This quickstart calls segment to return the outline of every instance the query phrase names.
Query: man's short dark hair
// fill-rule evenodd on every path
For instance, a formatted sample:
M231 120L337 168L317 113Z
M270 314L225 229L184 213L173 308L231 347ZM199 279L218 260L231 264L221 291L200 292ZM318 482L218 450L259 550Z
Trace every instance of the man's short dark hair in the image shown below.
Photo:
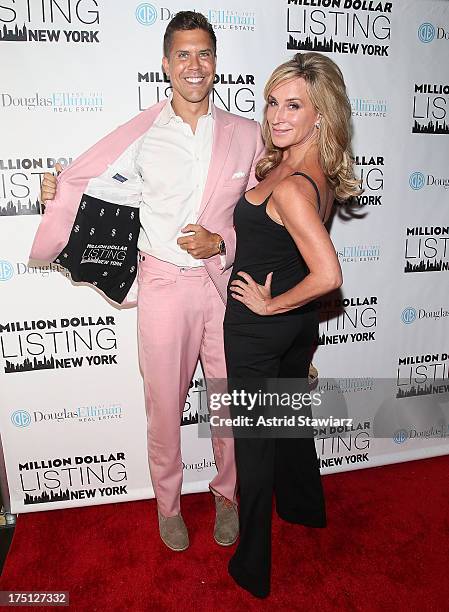
M177 31L183 31L199 29L206 31L209 35L211 39L213 52L216 56L216 38L214 30L212 26L204 15L200 13L191 11L179 11L172 19L167 26L164 36L163 43L163 48L164 56L168 58L170 53L173 35Z

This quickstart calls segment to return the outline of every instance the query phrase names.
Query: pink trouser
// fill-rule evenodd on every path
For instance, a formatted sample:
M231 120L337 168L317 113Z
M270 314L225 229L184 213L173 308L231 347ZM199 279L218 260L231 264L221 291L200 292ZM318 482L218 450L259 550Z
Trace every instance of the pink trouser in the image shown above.
M191 380L200 356L206 379L226 378L226 371L223 341L223 330L224 304L205 268L180 268L142 253L140 257L139 273L138 314L139 359L144 381L148 428L148 446L151 477L160 512L165 516L173 516L179 513L183 470L180 445L180 422ZM213 492L235 501L236 475L233 438L215 438L212 441L217 473L209 486Z

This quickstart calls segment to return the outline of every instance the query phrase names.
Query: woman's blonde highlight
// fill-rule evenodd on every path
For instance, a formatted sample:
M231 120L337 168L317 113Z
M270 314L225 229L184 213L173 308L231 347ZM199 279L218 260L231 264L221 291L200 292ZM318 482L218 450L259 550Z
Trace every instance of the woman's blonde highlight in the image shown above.
M313 105L320 115L318 142L320 163L337 200L343 201L361 193L360 182L354 175L352 154L350 149L351 137L351 109L342 73L336 64L329 57L313 52L295 54L293 59L277 67L269 78L264 90L264 97L267 104L270 93L278 86L292 79L302 78L306 81L308 94ZM283 154L283 150L275 146L272 140L265 109L262 131L266 147L266 154L256 165L256 176L260 181L274 168L280 164Z

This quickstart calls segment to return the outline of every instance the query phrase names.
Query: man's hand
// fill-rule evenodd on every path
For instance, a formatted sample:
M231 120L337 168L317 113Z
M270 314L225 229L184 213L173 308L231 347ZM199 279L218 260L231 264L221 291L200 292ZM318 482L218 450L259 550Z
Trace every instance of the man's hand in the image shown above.
M178 238L177 241L178 245L196 259L207 259L219 253L219 245L222 237L218 234L210 232L200 225L196 224L189 224L180 231L184 233L194 232L189 236Z
M46 172L48 173L44 173L44 177L42 181L41 188L40 197L42 204L49 200L53 200L55 196L57 187L57 182L56 178L53 174ZM55 166L56 174L57 175L62 171L62 167L58 162Z

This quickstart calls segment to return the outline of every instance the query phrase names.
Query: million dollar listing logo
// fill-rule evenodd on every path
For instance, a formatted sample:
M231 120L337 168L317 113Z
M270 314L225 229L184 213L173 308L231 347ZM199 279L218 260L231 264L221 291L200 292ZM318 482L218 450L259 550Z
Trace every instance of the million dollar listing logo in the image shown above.
M127 469L125 453L121 451L115 451L89 455L69 456L47 459L27 460L18 464L18 477L24 498L23 503L27 505L88 499L94 499L103 500L99 503L108 503L108 498L124 495L128 495L127 486Z
M383 57L388 56L391 33L391 20L393 3L376 0L287 0L287 49L298 51L313 51Z
M253 118L255 110L255 78L254 74L226 73L216 73L214 80L214 87L212 91L212 98L215 105L219 108L230 112L242 114ZM171 92L171 84L169 79L162 71L155 70L144 72L137 72L138 111L141 111L156 103L168 98Z
M69 157L49 158L29 158L0 159L0 216L32 215L41 213L41 205L37 196L40 190L44 173L53 171L57 162L64 168L73 160Z
M319 458L319 464L320 468L324 468L361 463L369 462L369 454L371 438L371 423L368 421L354 422L351 426L337 427L330 427L314 429L314 434L315 442Z
M403 355L398 357L397 378L397 385L396 398L404 398L426 395L443 394L446 402L449 391L449 354L445 352L435 352L431 353L418 355Z
M332 345L376 341L375 335L378 315L377 313L378 303L377 295L364 297L332 298L318 302L320 313L320 333L318 343L322 345Z
M449 84L439 83L415 83L413 87L412 117L413 121L411 132L418 134L449 134L448 112L449 104Z
M0 362L6 374L42 370L67 369L83 367L117 365L117 341L115 327L115 316L73 316L69 318L33 320L0 323Z
M361 180L361 186L364 191L362 195L355 197L356 202L361 206L378 206L382 205L382 201L384 185L384 157L377 155L358 155L353 159L356 166L357 174Z
M208 413L206 387L205 381L201 378L195 378L191 381L181 420L181 426L197 424L204 422L209 422L209 417Z
M61 2L54 0L42 0L38 1L26 0L3 0L0 10L0 41L16 42L55 43L73 43L77 44L100 43L99 36L100 13L98 0L65 0Z
M406 227L405 248L404 254L405 260L404 272L408 273L421 272L437 272L449 270L449 226L416 226L416 227Z

